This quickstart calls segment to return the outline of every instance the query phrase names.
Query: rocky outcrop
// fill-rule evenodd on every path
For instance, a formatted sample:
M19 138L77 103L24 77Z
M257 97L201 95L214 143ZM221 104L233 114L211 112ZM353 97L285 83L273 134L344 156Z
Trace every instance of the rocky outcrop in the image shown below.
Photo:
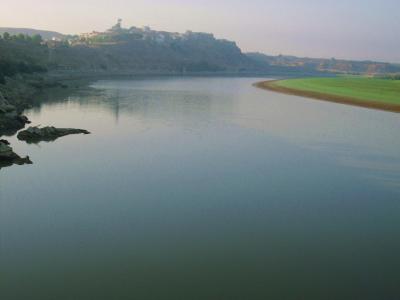
M28 143L38 143L42 141L53 141L63 136L74 134L90 134L90 132L86 130L80 129L65 128L45 127L41 128L37 127L30 127L27 129L19 132L17 136L19 140L25 141Z
M18 130L24 127L29 121L27 117L20 114L16 107L10 104L3 96L0 91L0 136L3 134L13 134Z
M28 156L24 158L21 157L14 152L8 141L4 140L0 140L0 168L10 166L14 164L21 165L28 164L32 164L32 163Z

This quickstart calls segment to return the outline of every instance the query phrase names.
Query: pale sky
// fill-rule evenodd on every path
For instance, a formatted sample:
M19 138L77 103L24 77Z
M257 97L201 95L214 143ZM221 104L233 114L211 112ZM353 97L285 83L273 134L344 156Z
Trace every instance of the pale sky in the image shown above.
M396 62L400 62L400 0L241 0L123 0L0 0L0 27L24 27L58 31L64 33L80 33L94 30L101 31L111 27L118 18L122 18L124 27L147 25L157 30L184 32L188 30L214 33L216 37L234 40L243 51L257 51L269 54L291 54L299 56L358 59L369 59Z

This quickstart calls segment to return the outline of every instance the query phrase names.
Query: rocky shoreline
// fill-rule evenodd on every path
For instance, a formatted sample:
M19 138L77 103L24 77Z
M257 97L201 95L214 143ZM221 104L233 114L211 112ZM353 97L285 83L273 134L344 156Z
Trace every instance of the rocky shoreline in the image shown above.
M23 114L23 110L32 107L36 102L36 95L45 90L50 89L61 89L76 88L87 84L87 81L68 79L66 82L59 78L55 79L50 77L36 76L31 76L27 78L19 76L15 78L8 78L6 84L0 85L0 168L7 167L16 164L18 165L33 164L29 157L23 158L13 151L12 147L6 139L2 139L3 136L12 136L31 122ZM20 132L19 137L28 143L35 143L41 141L52 141L62 136L80 133L88 134L87 130L77 129L62 129L51 127L40 128L32 127L27 130Z
M0 137L3 135L12 135L20 129L24 128L29 122L28 118L22 114L15 106L10 104L5 98L0 91ZM22 158L17 154L15 153L7 140L2 139L0 142L0 168L10 166L14 164L22 165L23 164L28 164L32 163L28 157Z

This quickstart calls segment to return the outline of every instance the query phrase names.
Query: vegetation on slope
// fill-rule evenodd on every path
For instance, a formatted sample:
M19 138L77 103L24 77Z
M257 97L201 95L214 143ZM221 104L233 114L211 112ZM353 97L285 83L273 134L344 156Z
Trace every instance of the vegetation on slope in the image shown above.
M48 49L46 45L43 45L41 37L37 35L32 37L20 34L16 36L12 36L6 33L2 36L0 36L0 84L5 84L5 77L12 77L18 74L30 74L40 72L45 72L47 69L47 65Z
M144 36L136 32L131 33L123 32L109 32L95 35L87 38L79 37L70 41L70 46L54 47L52 55L52 61L58 64L59 68L64 69L85 70L111 72L125 71L140 72L165 72L174 73L197 72L240 72L257 70L257 64L243 54L239 48L234 43L216 39L211 35L199 33L188 33L173 39L168 33L148 32Z

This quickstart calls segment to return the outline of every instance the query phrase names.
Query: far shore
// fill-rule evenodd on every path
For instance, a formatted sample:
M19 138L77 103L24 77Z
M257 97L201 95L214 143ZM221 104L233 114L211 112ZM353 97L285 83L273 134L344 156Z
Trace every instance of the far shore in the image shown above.
M311 98L311 99L322 100L337 103L368 108L400 113L400 105L385 103L374 101L361 100L356 98L340 96L310 91L301 90L290 88L280 86L275 83L281 80L269 80L256 83L253 85L259 88L280 93L297 96Z

